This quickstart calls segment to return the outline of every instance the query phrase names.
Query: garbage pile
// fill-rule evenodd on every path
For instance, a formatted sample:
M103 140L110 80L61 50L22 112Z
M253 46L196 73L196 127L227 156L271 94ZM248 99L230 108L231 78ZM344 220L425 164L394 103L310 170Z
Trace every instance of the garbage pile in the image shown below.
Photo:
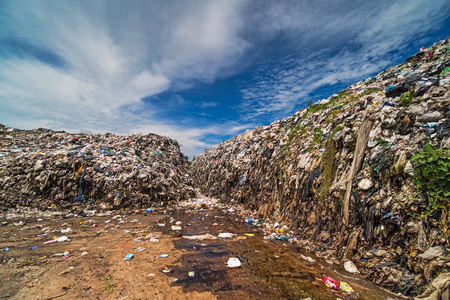
M187 158L181 153L178 143L172 139L154 134L135 134L124 136L109 134L70 134L66 132L46 129L26 130L13 129L0 124L0 209L4 210L14 208L18 205L40 208L69 209L75 205L112 209L167 205L170 201L187 199L195 195L189 174Z
M362 275L385 287L407 295L420 293L420 287L441 273L450 271L449 229L450 145L450 37L406 59L403 64L390 68L373 77L356 83L337 94L311 105L290 117L250 130L203 152L191 165L191 174L207 196L220 198L223 202L242 205L250 211L253 218L257 218L294 232L299 241L311 241L310 250L330 262L336 258L351 260Z

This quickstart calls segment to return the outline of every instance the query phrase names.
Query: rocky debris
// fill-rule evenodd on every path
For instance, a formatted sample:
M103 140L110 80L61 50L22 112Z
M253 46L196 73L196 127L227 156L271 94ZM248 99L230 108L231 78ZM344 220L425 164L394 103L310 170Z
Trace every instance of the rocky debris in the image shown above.
M56 209L69 209L76 205L96 206L102 208L116 208L164 205L170 201L187 199L195 195L191 179L188 173L188 162L181 152L178 143L170 138L152 134L136 134L125 136L110 134L70 134L66 132L45 129L27 130L14 129L0 125L0 206L3 210L13 208L18 205L45 208L52 206Z
M406 295L417 295L423 285L450 268L448 247L450 219L447 214L449 195L445 191L450 185L448 177L450 138L450 44L447 38L409 58L403 64L390 68L374 77L356 83L337 94L308 107L287 118L245 132L203 152L191 165L191 174L205 195L219 198L225 203L241 205L249 211L249 217L282 227L296 237L293 241L331 262L337 258L351 260L362 275L383 286ZM440 175L438 198L429 193L437 191L435 187L421 185L418 180L425 177L415 156L434 146L429 162L445 169ZM428 182L438 178L428 176Z

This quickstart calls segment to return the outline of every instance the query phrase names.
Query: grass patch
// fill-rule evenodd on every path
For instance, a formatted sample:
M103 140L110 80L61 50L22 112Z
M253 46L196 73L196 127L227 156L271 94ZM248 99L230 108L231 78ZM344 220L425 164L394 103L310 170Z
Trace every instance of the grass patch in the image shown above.
M301 125L302 122L306 116L306 114L304 114L299 120L294 128L292 128L288 136L288 140L287 140L286 144L283 145L280 152L283 153L290 145L292 141L295 137L297 135L304 135L302 134L306 133L306 129Z
M309 147L307 151L310 153L313 150L314 146L318 144L322 139L323 135L323 131L319 128L315 127L317 128L314 128L313 133L314 140L313 141Z
M308 102L307 112L310 113L315 113L323 110L330 106L338 103L341 102L344 104L350 103L361 98L365 96L380 91L377 89L370 89L358 95L352 95L354 94L347 95L346 91L345 90L340 92L336 97L331 98L329 102L325 104L318 104L312 105L310 99Z
M103 280L104 290L109 292L113 292L116 286L117 285L112 284L112 275L108 275L110 276L106 276L101 280Z

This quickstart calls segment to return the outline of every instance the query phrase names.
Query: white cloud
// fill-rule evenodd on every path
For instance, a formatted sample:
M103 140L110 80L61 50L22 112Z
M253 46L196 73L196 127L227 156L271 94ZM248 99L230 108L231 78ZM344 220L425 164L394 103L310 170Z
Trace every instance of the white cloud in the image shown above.
M300 2L305 10L305 17L294 18L295 9L288 10L284 5L279 3L265 15L267 27L263 28L270 35L280 34L280 30L296 34L305 51L299 57L279 59L272 70L264 66L257 71L253 79L254 83L249 86L248 82L244 83L241 92L244 100L240 107L241 119L248 121L263 117L272 118L289 114L300 104L305 104L310 94L322 87L339 83L350 83L380 71L398 61L400 51L404 51L411 41L423 35L441 22L449 13L449 3L422 0L420 1L402 1L398 3L379 2L370 10L374 3L368 3L351 6L344 13L337 8L343 3L338 3L322 6L323 10L314 8L324 4L319 2L304 7L305 2ZM304 40L322 46L316 49L312 46L304 46ZM349 44L335 49L343 41ZM280 22L269 22L278 18ZM417 52L421 45L417 45ZM365 18L361 19L366 12ZM341 38L338 42L336 37Z
M186 152L210 145L200 140L201 135L214 133L214 129L184 129L180 126L168 125L166 120L156 118L157 113L169 107L163 103L143 105L141 98L152 96L174 87L189 87L196 81L213 82L216 77L232 72L232 67L248 47L248 43L239 37L237 32L243 23L237 12L241 1L201 1L189 3L177 2L165 5L155 2L134 3L89 1L69 2L41 2L13 1L0 8L0 16L4 17L0 24L0 36L16 40L36 49L53 53L64 62L63 66L56 66L39 60L32 55L19 56L12 52L0 58L0 98L0 120L8 125L23 128L42 126L71 131L113 132L126 133L143 124L165 124L158 126L154 125L140 128L179 138ZM181 96L175 94L169 98L168 105L188 105ZM215 102L203 102L202 107L216 106Z
M219 105L219 103L214 101L203 101L197 105L201 108L208 108L215 107Z
M214 146L222 140L217 140L213 143L204 141L206 135L216 136L237 134L247 129L254 128L256 124L250 124L240 125L233 122L227 122L223 124L200 128L196 128L182 127L178 125L164 123L154 124L148 123L132 129L133 132L142 132L146 133L151 132L157 132L162 135L168 136L177 140L181 146L184 153L190 157L197 156L206 148Z
M383 56L392 49L400 49L405 44L438 24L448 13L448 1L402 1L393 4L389 1L366 1L358 4L353 1L258 1L220 0L206 1L103 1L78 1L74 2L50 1L35 2L15 0L3 3L0 8L0 120L8 125L23 128L47 127L72 131L125 133L139 130L166 135L178 139L186 154L195 155L203 148L211 145L209 136L237 133L250 127L246 122L264 116L274 117L291 112L300 100L322 86L355 79L372 73L390 64L396 57ZM261 67L255 74L254 85L242 87L244 100L240 107L241 122L214 123L209 126L185 127L191 121L187 116L175 124L160 116L173 106L208 108L218 106L217 101L204 101L196 104L195 99L185 99L176 92L191 87L200 82L207 83L236 74L264 56L265 51L282 57L274 68ZM59 57L60 64L37 59L35 54L18 54L9 48L1 48L9 39L37 51ZM288 58L277 48L279 44L299 56ZM142 98L156 96L159 102L143 104ZM163 92L171 92L165 103L157 95Z
M169 85L170 81L165 77L161 75L156 75L152 74L148 71L143 71L131 79L130 83L132 87L141 92L145 95L154 95L167 89Z

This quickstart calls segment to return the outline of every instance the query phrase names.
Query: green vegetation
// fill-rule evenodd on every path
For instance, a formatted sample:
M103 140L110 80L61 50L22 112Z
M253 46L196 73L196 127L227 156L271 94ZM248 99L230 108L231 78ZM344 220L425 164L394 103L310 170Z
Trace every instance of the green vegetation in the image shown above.
M344 90L345 91L341 91L337 96L332 98L330 102L332 101L332 102L336 103L346 95L346 91Z
M438 148L428 144L424 147L424 151L417 154L411 160L416 162L417 166L415 170L415 179L417 183L418 191L428 198L428 205L426 211L426 216L431 216L435 215L435 212L441 212L440 221L443 231L448 241L449 237L448 232L447 221L450 193L449 188L448 190L450 174L450 150L448 149Z
M357 96L360 98L367 95L380 91L377 89L370 89L364 92Z
M338 95L338 96L331 98L329 102L324 104L318 104L312 105L312 103L311 98L309 101L308 99L307 113L315 113L324 109L325 109L329 106L337 103L346 95L346 91L341 91Z
M406 92L402 94L400 98L401 98L402 102L402 105L405 107L410 105L413 99L414 95L415 94L408 92Z
M113 284L112 283L112 275L107 276L103 277L103 281L104 289L105 291L112 292L116 286Z
M313 133L314 140L313 141L309 147L307 151L310 152L311 152L316 144L317 144L322 140L323 132L320 128L314 128Z
M380 91L376 89L370 89L356 96L351 94L349 96L345 90L340 92L337 96L331 98L328 103L321 104L317 104L313 105L311 99L308 100L307 105L307 109L294 128L291 128L288 138L287 142L282 147L280 153L281 155L289 147L295 136L302 135L306 133L306 129L301 124L308 114L312 114L323 110L330 106L338 103L342 103L338 108L333 110L330 114L325 120L327 123L334 120L342 106L347 103L350 103L362 97ZM315 145L317 145L322 139L323 133L320 128L315 128L313 131L314 140L308 149L308 153L312 151Z
M281 167L279 172L277 176L277 178L279 181L282 177L283 173L285 169L284 165L283 167Z
M302 134L306 133L306 129L301 125L302 122L306 116L306 114L304 114L299 120L294 128L292 128L289 134L288 139L285 145L282 146L280 153L283 153L290 145L292 141L296 135L304 135Z
M365 96L380 91L376 89L370 89L358 95L352 95L354 94L347 95L346 91L345 90L340 92L336 97L331 98L329 102L324 104L318 104L312 105L311 100L308 100L307 113L315 113L317 112L325 109L331 105L334 105L338 103L345 104L353 102ZM334 114L337 115L337 111L333 111Z
M381 138L376 138L377 143L381 145L386 144L388 144Z

